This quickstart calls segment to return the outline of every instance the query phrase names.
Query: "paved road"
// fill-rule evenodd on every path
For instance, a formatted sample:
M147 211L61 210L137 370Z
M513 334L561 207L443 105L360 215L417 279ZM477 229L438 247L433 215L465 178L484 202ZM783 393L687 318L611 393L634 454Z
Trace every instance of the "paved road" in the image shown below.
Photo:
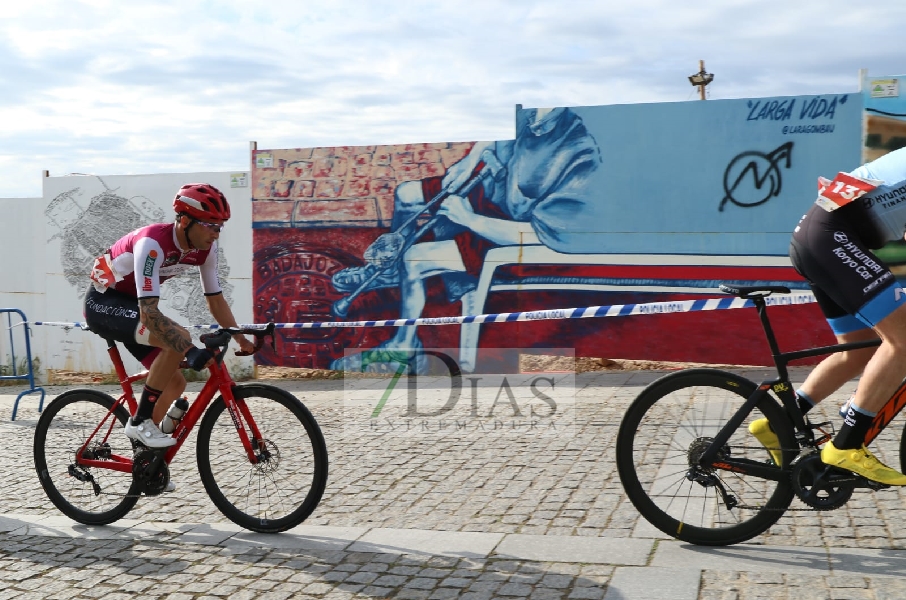
M207 498L197 476L190 443L171 466L178 491L157 499L143 498L127 518L109 527L85 528L61 516L45 497L32 468L31 444L37 412L35 397L23 399L16 422L0 421L0 430L11 451L0 469L0 599L21 597L104 598L150 597L477 598L503 597L640 599L863 598L906 598L906 531L901 526L905 496L899 489L858 493L845 507L831 512L794 511L749 544L710 550L669 540L641 519L623 494L613 461L616 430L624 410L639 391L663 372L604 372L575 375L574 401L556 398L562 416L552 431L533 429L512 414L515 409L545 408L526 381L483 381L474 402L465 394L445 426L415 418L406 426L404 384L388 393L389 381L336 381L275 382L303 399L323 428L331 456L330 483L320 506L303 526L280 536L261 536L242 531L224 518ZM881 459L896 466L899 431L889 431L879 441ZM850 393L850 385L827 403L828 419ZM0 396L0 409L8 420L14 395ZM387 397L380 419L370 419L380 398ZM766 375L762 370L740 371L756 381ZM425 415L438 407L423 404L417 408ZM795 370L794 380L801 380L806 371ZM423 386L443 387L429 378ZM546 375L559 382L571 376ZM382 419L384 430L369 425Z

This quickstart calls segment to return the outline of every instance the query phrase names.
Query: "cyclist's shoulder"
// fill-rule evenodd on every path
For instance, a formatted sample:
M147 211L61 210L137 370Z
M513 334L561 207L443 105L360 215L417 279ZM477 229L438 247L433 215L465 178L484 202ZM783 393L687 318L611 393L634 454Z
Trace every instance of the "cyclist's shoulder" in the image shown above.
M173 233L175 226L173 223L155 223L137 229L134 233L139 237L145 237L152 238L160 242L173 242Z
M161 223L143 226L131 231L118 240L114 247L127 248L131 250L136 244L144 240L154 241L163 248L175 244L173 232L174 224Z
M881 180L887 186L892 186L906 180L906 147L888 153L874 160L859 167L851 172L852 175L867 179Z

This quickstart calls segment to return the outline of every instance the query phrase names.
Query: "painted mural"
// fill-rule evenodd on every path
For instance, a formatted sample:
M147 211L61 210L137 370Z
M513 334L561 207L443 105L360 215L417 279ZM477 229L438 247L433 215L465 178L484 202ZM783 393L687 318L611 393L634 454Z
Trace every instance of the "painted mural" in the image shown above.
M798 290L807 288L786 259L790 231L816 196L816 177L859 165L862 107L859 95L831 95L640 105L516 109L514 139L487 142L252 151L255 321L297 322L348 319L408 318L675 300L717 295L719 282L784 284ZM268 364L360 370L361 359L343 354L350 348L379 349L389 353L410 347L459 348L465 370L507 370L495 360L495 348L571 348L579 356L765 365L770 358L753 310L609 319L381 329L284 330L277 352L263 357ZM816 306L779 307L775 315L782 345L803 346L832 340Z

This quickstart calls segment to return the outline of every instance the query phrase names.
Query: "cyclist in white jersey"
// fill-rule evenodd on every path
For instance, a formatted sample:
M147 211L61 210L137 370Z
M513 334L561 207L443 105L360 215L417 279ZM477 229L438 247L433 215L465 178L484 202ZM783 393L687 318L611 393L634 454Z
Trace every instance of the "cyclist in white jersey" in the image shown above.
M843 409L844 423L834 438L823 447L821 457L823 462L857 473L869 479L890 485L906 485L906 476L878 461L863 444L873 419L906 377L906 294L887 265L872 252L892 241L903 239L906 232L906 147L887 154L846 174L841 173L831 182L822 179L820 197L798 224L791 240L790 257L797 271L807 279L839 343L857 342L880 338L881 346L832 354L822 361L810 374L797 393L800 405L805 412L860 374L861 378L854 399ZM765 418L750 424L750 432L771 451L776 463L780 460L779 443Z
M174 223L150 225L131 232L118 241L103 255L97 258L90 275L92 283L85 297L85 316L89 329L103 337L121 342L150 371L136 411L125 427L126 435L150 448L165 448L175 444L175 439L161 432L158 426L173 401L185 391L186 381L177 367L184 357L195 370L202 370L212 357L211 352L195 347L187 330L163 314L158 307L161 283L195 266L199 268L202 286L209 309L218 324L224 327L237 327L236 320L222 293L217 274L217 246L220 232L230 216L229 203L221 192L209 184L197 183L184 185L176 195L173 205L177 215ZM244 336L238 335L234 338L243 352L252 352L255 346Z

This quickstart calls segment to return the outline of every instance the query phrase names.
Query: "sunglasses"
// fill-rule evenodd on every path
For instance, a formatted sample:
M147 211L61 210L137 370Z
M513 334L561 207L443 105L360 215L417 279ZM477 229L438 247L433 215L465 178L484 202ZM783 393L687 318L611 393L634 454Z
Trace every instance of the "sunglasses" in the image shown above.
M220 224L220 225L212 223L205 222L197 220L194 220L194 222L202 226L215 233L220 233L224 228L226 224Z

